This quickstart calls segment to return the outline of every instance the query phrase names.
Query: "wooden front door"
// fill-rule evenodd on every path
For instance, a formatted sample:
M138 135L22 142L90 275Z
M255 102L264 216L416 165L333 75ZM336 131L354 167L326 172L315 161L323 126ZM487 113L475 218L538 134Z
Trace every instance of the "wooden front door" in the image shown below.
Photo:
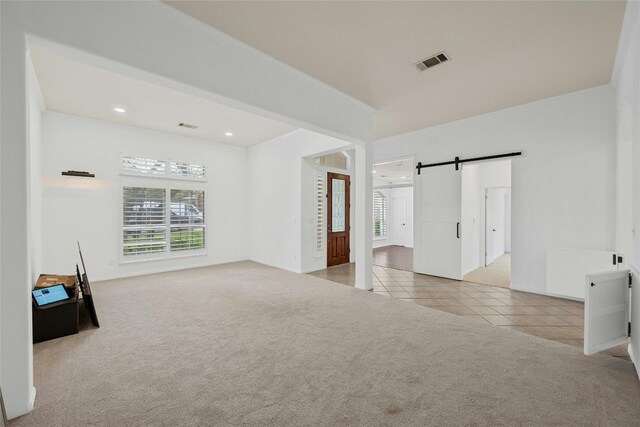
M350 225L349 221L350 213L350 177L346 175L332 173L328 173L327 198L327 267L347 263L348 263L350 258L349 238L350 232Z

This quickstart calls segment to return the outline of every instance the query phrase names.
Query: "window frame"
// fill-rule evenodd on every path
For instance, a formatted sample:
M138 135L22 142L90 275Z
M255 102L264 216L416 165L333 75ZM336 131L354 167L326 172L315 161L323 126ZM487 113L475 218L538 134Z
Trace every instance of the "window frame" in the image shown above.
M203 185L179 179L167 179L163 177L138 175L137 173L134 178L122 177L120 181L119 190L119 203L116 204L118 209L118 253L118 260L119 264L125 264L182 258L205 256L208 254L208 246L210 241L207 224L209 222L207 218L207 211L208 189ZM165 250L160 252L145 253L134 255L124 255L124 204L123 193L125 187L133 187L163 189L165 192L165 213L166 241ZM205 200L204 220L203 224L204 232L204 248L198 249L171 251L170 235L171 231L171 190L203 191Z

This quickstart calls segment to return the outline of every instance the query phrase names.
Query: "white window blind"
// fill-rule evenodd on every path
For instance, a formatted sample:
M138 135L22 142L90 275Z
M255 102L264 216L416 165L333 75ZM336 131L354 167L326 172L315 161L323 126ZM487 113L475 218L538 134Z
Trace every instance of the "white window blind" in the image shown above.
M204 179L205 175L205 167L202 165L191 164L178 162L170 162L170 172L172 176L187 178Z
M323 175L318 174L316 177L316 250L319 254L323 251L324 245L325 213L325 197L324 182L325 180Z
M380 191L375 190L373 194L373 215L374 237L387 237L387 203L386 196Z
M122 157L122 168L124 172L144 175L161 176L166 174L166 162L162 160L153 159L138 157Z
M199 249L205 248L204 197L204 191L184 190L175 190L171 189L170 218L170 251L181 251Z
M166 189L134 187L123 187L123 255L128 256L161 252L166 251L166 204Z

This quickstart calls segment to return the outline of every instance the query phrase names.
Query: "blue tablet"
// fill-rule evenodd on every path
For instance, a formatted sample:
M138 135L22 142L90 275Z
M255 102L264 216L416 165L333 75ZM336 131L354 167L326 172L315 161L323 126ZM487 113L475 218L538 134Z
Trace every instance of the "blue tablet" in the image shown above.
M33 300L38 307L69 299L69 296L66 291L63 284L59 284L43 288L32 290L32 294Z

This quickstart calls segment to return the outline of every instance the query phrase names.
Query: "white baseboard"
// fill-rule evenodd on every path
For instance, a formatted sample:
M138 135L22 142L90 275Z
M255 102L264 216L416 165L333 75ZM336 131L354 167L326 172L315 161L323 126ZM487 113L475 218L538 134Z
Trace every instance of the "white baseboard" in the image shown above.
M28 410L30 413L33 409L35 404L36 393L36 389L37 388L33 387L32 388L29 401L28 404Z

